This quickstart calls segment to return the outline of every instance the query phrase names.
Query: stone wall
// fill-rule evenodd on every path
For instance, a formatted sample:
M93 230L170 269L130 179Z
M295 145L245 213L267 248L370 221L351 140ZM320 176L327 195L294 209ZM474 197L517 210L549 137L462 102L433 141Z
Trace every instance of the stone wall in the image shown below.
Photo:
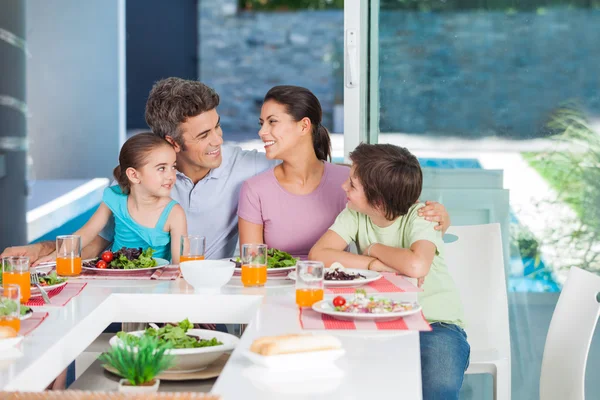
M334 103L342 103L342 84L343 62L342 58L343 36L343 15L342 11L250 13L237 11L236 0L204 0L199 2L199 77L201 81L215 88L221 96L220 112L224 131L230 140L238 138L253 138L259 129L258 120L263 97L275 85L289 84L307 87L319 98L324 112L324 126L332 128Z
M394 11L383 11L380 16L380 131L479 137L490 135L523 138L544 136L543 127L550 112L565 101L578 99L591 115L600 115L600 46L596 43L600 35L600 10L563 9L516 13L472 11L438 13ZM230 137L239 134L247 138L256 134L258 117L263 96L275 84L293 84L308 87L320 98L325 113L324 124L331 128L335 104L342 104L343 90L343 11L263 12L238 12L235 0L204 0L199 2L200 79L218 90L222 97L221 111L224 128Z

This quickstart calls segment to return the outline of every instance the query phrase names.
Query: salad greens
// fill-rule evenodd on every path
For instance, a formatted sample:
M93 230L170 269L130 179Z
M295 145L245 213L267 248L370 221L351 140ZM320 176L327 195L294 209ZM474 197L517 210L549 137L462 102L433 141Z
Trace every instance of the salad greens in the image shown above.
M187 331L193 328L193 324L186 318L175 326L168 324L157 330L150 327L145 330L143 337L152 337L157 338L160 345L167 345L175 349L210 347L224 344L215 338L208 340L186 334ZM122 331L117 333L117 337L126 343L136 346L142 338Z
M150 268L156 266L157 262L152 256L154 252L153 248L148 248L142 251L142 248L126 248L124 247L114 253L114 257L107 267L110 269L131 269Z
M50 274L46 275L39 275L40 285L43 286L47 286L59 284L67 280L67 279L58 277L56 271L52 271Z
M290 253L272 248L267 249L267 269L276 268L282 268L295 266L298 259L293 257ZM242 263L240 257L237 257L235 261L233 260L236 264L236 268L241 268ZM261 261L264 263L264 260Z
M17 310L17 302L8 298L0 298L0 317L9 316ZM31 308L24 306L20 306L20 314L25 315Z

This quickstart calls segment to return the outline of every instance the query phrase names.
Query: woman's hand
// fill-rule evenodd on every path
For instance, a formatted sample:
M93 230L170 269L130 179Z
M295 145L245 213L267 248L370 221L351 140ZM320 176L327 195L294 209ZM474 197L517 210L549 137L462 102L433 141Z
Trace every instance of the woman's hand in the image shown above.
M445 233L449 226L451 222L450 217L444 205L440 203L432 201L426 201L426 205L418 210L418 215L425 217L426 220L435 222L439 223L433 228L437 230L442 230L442 233Z

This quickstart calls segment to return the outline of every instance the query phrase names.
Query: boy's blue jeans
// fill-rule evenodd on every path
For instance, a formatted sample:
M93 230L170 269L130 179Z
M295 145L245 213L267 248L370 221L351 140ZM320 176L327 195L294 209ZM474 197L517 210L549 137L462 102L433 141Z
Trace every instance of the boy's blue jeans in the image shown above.
M464 373L469 365L470 349L466 333L459 326L452 324L439 322L430 324L433 330L429 332L420 332L420 342L423 400L447 400L458 399L464 377Z

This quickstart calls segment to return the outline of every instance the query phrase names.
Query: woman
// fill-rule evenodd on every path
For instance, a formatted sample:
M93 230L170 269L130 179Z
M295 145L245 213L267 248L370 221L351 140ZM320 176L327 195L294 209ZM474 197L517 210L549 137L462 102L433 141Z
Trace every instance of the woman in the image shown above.
M269 247L285 251L297 257L306 258L311 248L333 223L337 215L345 208L347 200L342 184L348 179L350 167L328 163L331 158L331 143L328 131L322 124L322 109L319 101L313 93L305 88L294 86L275 86L265 96L259 121L261 127L259 135L263 142L267 158L282 160L281 164L246 181L241 188L238 213L240 243L266 243ZM444 206L431 203L423 210L430 219L440 223L440 229L449 227L449 219Z

